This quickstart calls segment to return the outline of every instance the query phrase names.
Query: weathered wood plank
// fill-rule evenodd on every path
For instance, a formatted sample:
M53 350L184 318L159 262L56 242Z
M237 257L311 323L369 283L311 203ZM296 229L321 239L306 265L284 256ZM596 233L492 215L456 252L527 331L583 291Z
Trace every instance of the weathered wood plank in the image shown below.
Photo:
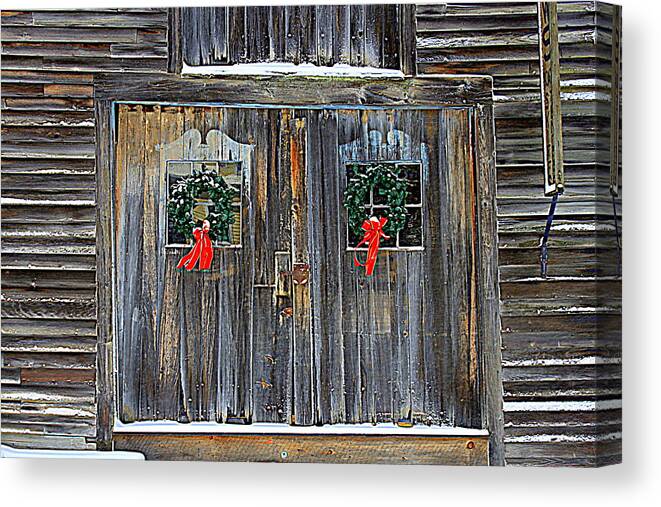
M173 436L169 435L116 435L115 449L120 450L132 450L141 452L149 459L174 460L293 462L418 464L469 465L487 465L487 440L483 438L417 437L324 436L249 435L218 435L201 437L192 435Z
M562 133L562 117L560 99L560 55L558 33L557 4L552 2L538 2L538 28L542 107L542 122L544 143L543 150L543 155L545 167L545 194L549 195L562 192L564 185L563 150Z
M292 277L293 327L293 354L291 360L293 364L293 407L292 424L309 425L314 424L315 411L313 357L314 344L311 332L311 290L309 281L297 284L293 273ZM311 261L308 240L309 217L308 196L308 174L310 170L307 155L310 149L306 144L308 124L305 117L294 117L290 122L290 148L292 200L291 232L292 264L292 271L300 270L308 276Z

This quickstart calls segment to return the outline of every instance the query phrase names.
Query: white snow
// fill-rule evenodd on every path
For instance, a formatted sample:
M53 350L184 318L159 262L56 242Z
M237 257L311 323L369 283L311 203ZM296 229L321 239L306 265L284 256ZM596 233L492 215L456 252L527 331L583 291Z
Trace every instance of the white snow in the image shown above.
M255 63L228 65L191 66L184 64L182 70L182 75L197 76L275 76L286 75L320 77L353 77L362 78L371 77L404 78L404 74L398 70L369 67L354 67L344 64L337 64L331 67L325 66L317 66L309 63L299 64L274 62L276 63Z
M0 456L3 458L21 458L42 459L46 458L73 459L95 459L126 460L144 460L145 456L138 452L114 451L94 451L48 450L24 449L17 449L3 444L0 448Z
M505 412L532 412L536 411L551 412L559 411L560 412L589 411L619 409L623 406L621 400L601 400L599 401L574 401L564 402L560 401L528 402L504 402L503 406Z
M248 425L224 424L205 422L182 423L171 421L147 421L126 424L116 421L113 429L114 433L191 433L202 434L206 433L223 434L271 434L304 435L387 435L430 436L487 436L489 431L485 430L467 428L419 425L408 428L400 427L390 423L370 424L342 424L318 426L291 426L283 424L263 423L257 423Z

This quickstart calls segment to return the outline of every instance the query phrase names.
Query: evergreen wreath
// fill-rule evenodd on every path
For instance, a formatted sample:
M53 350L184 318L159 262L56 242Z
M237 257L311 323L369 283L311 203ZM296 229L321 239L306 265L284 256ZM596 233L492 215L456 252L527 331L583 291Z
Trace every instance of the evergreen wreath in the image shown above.
M205 194L213 204L213 209L206 218L210 224L209 237L213 240L220 242L230 242L230 226L234 221L234 214L232 210L232 201L238 192L227 184L223 177L213 170L204 170L198 171L193 171L191 175L185 177L171 185L169 200L167 206L168 215L173 224L173 228L188 239L193 241L193 230L197 225L192 212L196 198Z
M386 197L386 206L383 213L388 220L384 227L384 232L389 235L394 236L405 227L407 219L407 211L405 207L406 200L409 194L407 178L399 176L392 164L378 164L363 166L364 170L359 172L359 164L353 164L353 176L348 180L344 195L343 205L347 209L349 226L356 235L360 235L363 221L370 218L365 207L365 202L370 190L375 188L378 195Z

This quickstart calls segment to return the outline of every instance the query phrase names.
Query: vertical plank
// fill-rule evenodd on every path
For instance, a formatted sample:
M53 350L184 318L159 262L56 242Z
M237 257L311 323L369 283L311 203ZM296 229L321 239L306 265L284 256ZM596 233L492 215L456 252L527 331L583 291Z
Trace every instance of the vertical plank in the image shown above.
M351 423L361 422L363 409L362 404L362 397L363 387L360 369L360 358L361 352L358 325L358 302L359 294L357 290L356 271L353 267L353 251L345 251L348 244L345 210L341 210L342 218L339 239L342 250L341 274L342 294L342 327L344 342L344 374L345 384L344 389L346 418L346 422ZM342 110L337 112L339 155L340 166L339 170L340 196L346 188L346 163L355 160L364 160L366 156L361 140L361 124L359 110Z
M274 189L278 212L276 235L278 239L278 252L275 257L276 263L275 275L279 277L277 282L282 284L274 299L273 306L277 317L274 349L273 380L274 403L278 421L289 423L293 420L293 369L292 360L294 343L293 338L293 310L292 289L287 276L280 277L280 271L291 271L292 235L292 195L291 178L292 164L291 159L292 151L291 144L292 134L291 130L293 110L281 110L279 114L279 135L273 137L271 151L275 155L273 178L271 184Z
M200 51L200 35L201 30L200 23L199 9L195 8L181 8L182 24L182 34L181 38L183 57L183 61L190 66L197 66L202 65L203 61Z
M323 5L314 6L316 10L315 17L316 24L315 31L317 35L317 48L318 54L316 63L321 66L333 66L335 62L334 57L333 49L335 41L334 35L335 13L339 6Z
M400 69L406 76L415 76L417 72L416 32L417 28L416 15L416 6L413 4L399 4L400 18L398 25L399 27L399 49Z
M423 173L422 188L426 189L423 193L423 236L425 245L424 268L424 327L423 331L425 364L425 412L435 424L443 424L447 423L444 413L450 405L452 387L451 352L450 337L448 331L448 279L449 246L451 241L449 230L450 217L444 196L448 196L447 179L448 168L444 155L446 148L447 123L440 121L439 111L426 111L422 113L424 119L421 131Z
M545 195L550 195L563 191L564 184L561 102L560 97L560 55L558 35L558 27L557 6L556 2L537 2L538 22L539 56L542 109L543 154L545 174Z
M485 392L480 396L484 401L483 413L486 417L486 426L489 430L489 464L494 465L504 465L504 432L502 382L502 360L499 277L498 270L498 243L497 228L495 150L493 132L493 105L485 105L477 108L475 119L475 169L477 181L477 199L475 204L478 209L479 235L478 264L481 268L479 272L478 298L481 303L478 314L481 366L481 383Z
M323 212L325 208L324 200L328 197L327 191L319 192L314 189L324 188L321 184L322 175L325 171L322 160L322 148L323 144L320 129L322 111L308 110L306 114L306 202L309 237L310 279L309 283L311 296L311 325L313 358L312 365L314 371L312 388L315 408L314 421L326 425L330 420L330 405L329 344L324 327L325 308L328 304L322 286L326 279L327 267L321 259L327 247L325 224Z
M183 45L182 34L182 8L168 8L168 30L167 35L168 41L168 61L167 68L169 73L177 74L181 73L183 53L182 43Z
M320 257L323 268L320 284L324 292L324 300L314 305L323 311L321 322L323 342L327 348L327 353L322 354L322 361L327 363L327 379L322 377L322 389L328 389L327 398L329 402L328 422L333 423L344 422L346 415L344 391L345 384L344 369L344 340L342 326L342 314L343 302L341 285L345 245L342 240L343 236L341 231L343 227L340 185L340 180L342 169L338 156L338 123L336 111L325 111L319 118L319 137L321 141L320 157L322 165L320 173L321 185L317 187L311 187L310 196L314 196L313 188L325 188L323 203L316 205L323 209L320 225L325 243Z
M300 6L285 6L285 61L297 64L301 63L301 31Z
M312 5L303 5L299 7L300 18L299 16L300 28L300 63L307 63L318 64L318 55L316 13L316 6Z
M470 427L472 420L472 415L470 411L474 380L471 376L471 300L472 234L470 204L471 200L470 175L472 169L470 157L470 131L468 127L468 113L464 110L444 110L442 116L447 134L446 154L448 167L448 176L450 232L452 238L450 251L451 261L449 276L450 333L452 342L452 377L454 381L454 395L455 403L451 420L458 426Z
M269 61L283 61L285 54L285 42L286 38L285 27L285 6L269 6L269 23L268 27L269 47Z
M382 66L383 44L383 38L385 29L384 20L384 6L377 4L365 4L365 44L364 65L378 68Z
M218 416L227 422L246 423L250 422L252 415L252 363L251 358L252 336L253 294L252 285L254 269L253 253L254 249L253 225L254 209L252 201L254 178L257 160L254 154L254 140L247 134L257 129L256 110L224 108L217 114L222 114L221 129L223 142L220 148L220 159L225 160L240 160L244 178L241 212L241 248L222 248L222 269L218 283L218 304L216 309L219 325L219 344L220 354L219 375L221 386L219 393L221 412ZM236 140L249 141L238 145Z
M333 35L333 62L343 64L351 64L351 50L350 5L339 5L335 7Z
M228 34L229 28L228 7L213 7L210 19L211 24L210 31L210 57L209 59L211 64L217 64L226 63L228 59L228 49L229 41Z
M125 128L126 138L123 144L125 149L123 166L118 172L121 177L116 182L120 186L116 192L124 211L118 223L119 267L117 274L119 283L122 287L118 294L121 297L117 300L122 309L118 311L118 322L121 322L122 358L121 382L122 392L121 418L123 422L130 422L140 419L140 388L143 376L143 361L141 340L144 323L144 315L141 298L142 292L141 276L143 260L141 254L144 238L142 229L144 168L144 107L140 105L131 108L125 108L126 124Z
M397 334L392 330L391 305L393 298L389 268L392 255L383 249L378 256L375 272L366 285L370 289L362 296L368 298L368 313L362 317L372 324L369 334L369 344L364 348L370 352L370 362L366 364L367 387L371 385L374 411L371 417L377 422L392 421L392 381L394 376L392 358L392 340ZM387 160L393 156L399 159L399 154L394 149L396 144L392 121L393 119L392 111L378 110L366 110L367 151L369 160Z
M288 205L280 202L278 188L278 170L280 153L279 132L279 110L260 110L255 131L256 169L254 176L254 256L255 260L254 281L253 356L253 377L252 382L254 395L253 410L253 421L258 422L285 422L283 406L279 396L282 384L275 365L282 363L288 364L289 349L284 358L279 357L276 350L278 340L287 340L291 328L282 329L281 321L288 318L281 315L283 302L276 293L277 278L281 277L277 269L276 254L282 247L283 238L278 235L281 213L289 212Z
M158 401L156 411L159 419L180 421L183 402L180 364L181 360L181 339L178 322L179 317L180 281L176 268L180 251L168 250L164 254L164 266L161 270L162 278L159 288L157 343L156 348L158 355ZM179 107L164 107L161 112L160 146L172 145L183 136L183 109ZM163 201L168 194L167 179L165 168L168 157L183 158L183 145L177 152L160 149L160 165L162 173L160 187L160 207L163 207ZM167 228L164 208L160 213L159 237L165 238Z
M246 46L245 19L245 12L246 8L242 6L227 7L228 11L229 21L228 26L229 34L228 63L232 64L245 62L247 53Z
M381 15L383 19L382 50L381 67L389 69L399 69L400 59L399 53L400 31L399 27L400 23L400 17L399 13L402 5L392 4L386 4L382 6L383 11Z
M292 360L293 364L294 396L293 423L299 425L310 425L314 423L314 414L315 410L313 392L314 381L313 374L313 345L311 333L311 289L309 283L293 284L293 333L294 343ZM291 139L290 143L291 165L292 209L291 228L293 269L310 263L310 255L308 241L309 233L308 229L309 225L307 199L307 170L306 121L304 117L295 117L291 123Z
M113 373L114 369L112 349L113 341L113 327L112 316L114 312L113 305L112 229L113 225L112 207L114 166L113 117L112 104L108 101L95 101L95 120L98 148L96 152L96 197L98 205L96 219L96 284L97 306L97 367L96 376L97 420L96 443L98 450L109 450L112 446L112 427L114 420L114 390Z
M160 268L164 263L163 254L165 246L159 225L161 196L160 192L161 170L159 153L156 148L160 145L161 107L157 105L145 112L144 137L144 171L142 224L143 234L142 262L143 268L141 275L142 289L141 303L144 311L144 328L142 336L143 378L140 403L141 407L141 418L156 419L158 364L157 346L159 303L159 280Z
M350 38L350 64L353 66L364 66L365 58L365 5L350 4L349 8Z

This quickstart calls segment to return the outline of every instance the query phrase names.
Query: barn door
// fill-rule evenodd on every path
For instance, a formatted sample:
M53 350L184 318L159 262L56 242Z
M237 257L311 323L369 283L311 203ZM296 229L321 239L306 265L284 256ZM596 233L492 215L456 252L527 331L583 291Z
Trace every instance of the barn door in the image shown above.
M114 179L114 292L118 418L124 423L148 420L203 421L246 424L264 422L300 425L391 422L402 425L427 424L482 427L476 317L474 180L470 109L296 109L120 105L118 110L116 168ZM177 270L176 263L189 250L168 221L166 209L170 184L202 167L219 172L237 191L229 242L215 244L212 269L207 272ZM407 227L382 245L374 275L369 277L352 263L358 238L349 229L341 197L348 181L359 171L377 162L389 164L408 179ZM364 203L369 214L380 214L383 204L375 194ZM192 213L205 214L203 202Z
M260 256L266 256L261 244L257 244L255 230L263 226L260 220L265 211L254 207L252 200L252 175L262 172L273 147L278 145L278 127L268 129L278 112L252 109L119 105L117 119L116 173L114 178L115 270L114 283L118 418L125 423L147 420L201 421L246 423L250 421L252 408L251 344L253 301L253 288L273 273ZM237 192L233 207L234 218L229 241L214 245L214 258L211 270L186 272L176 268L178 261L190 248L169 222L166 210L169 188L178 179L201 169L218 171ZM207 211L202 203L192 210L203 217Z
M296 289L293 307L295 360L293 369L294 393L304 397L294 402L296 421L307 424L368 423L425 424L482 427L475 319L475 254L474 173L469 109L341 109L333 110L311 110L302 115L305 134L304 164L296 169L301 175L292 179L294 196L304 188L306 199L298 199L303 210L299 222L292 222L294 260L310 266L309 283ZM407 225L398 235L382 243L374 275L369 277L354 265L355 246L360 239L348 228L346 211L342 205L344 188L355 172L377 163L389 164L408 180ZM382 216L385 204L376 191L365 202L367 214ZM309 302L310 312L303 310Z

